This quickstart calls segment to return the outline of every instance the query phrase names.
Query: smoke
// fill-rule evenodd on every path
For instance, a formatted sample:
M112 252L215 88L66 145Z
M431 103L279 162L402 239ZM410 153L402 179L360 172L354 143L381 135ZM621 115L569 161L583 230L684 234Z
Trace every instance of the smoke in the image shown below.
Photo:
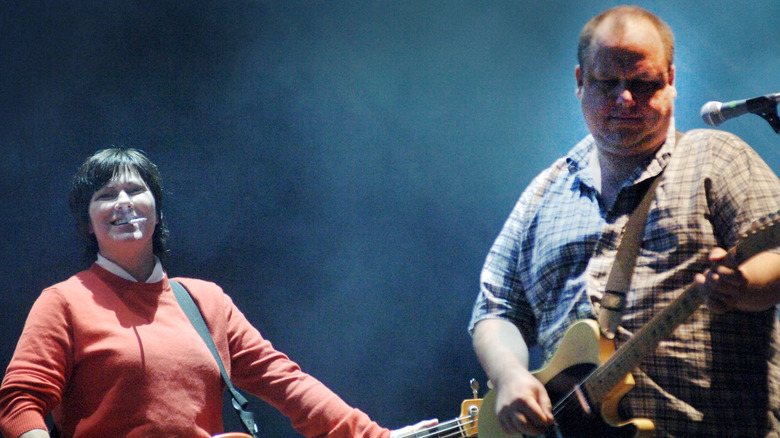
M356 1L235 1L227 3L126 1L122 2L13 2L0 17L0 61L3 67L0 143L4 152L0 176L9 217L3 224L2 306L9 311L3 323L10 340L19 336L27 310L41 289L76 272L79 252L66 202L69 179L86 155L109 145L140 147L159 165L165 180L173 256L165 267L171 275L197 277L219 282L266 337L350 402L386 426L397 427L428 417L451 418L458 414L460 401L471 397L468 378L485 382L465 331L485 254L524 185L586 133L574 92L575 39L586 19L612 4L604 0L585 9L578 2ZM683 129L702 127L697 110L704 101L744 98L777 91L776 22L780 6L746 2L738 7L721 0L706 9L657 1L639 2L665 18L677 32L677 124ZM745 118L724 125L750 141L770 164L777 163L776 136L762 121ZM255 400L267 436L290 436L287 420ZM2 360L9 361L13 345L2 347Z

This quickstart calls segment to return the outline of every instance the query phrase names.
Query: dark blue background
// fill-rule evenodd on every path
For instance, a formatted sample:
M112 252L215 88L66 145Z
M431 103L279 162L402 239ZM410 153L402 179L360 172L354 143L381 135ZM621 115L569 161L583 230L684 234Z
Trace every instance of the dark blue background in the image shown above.
M486 381L472 351L466 328L483 258L522 189L533 176L587 133L573 92L576 36L587 19L615 2L543 1L174 1L131 0L116 2L6 1L0 14L0 128L3 234L0 280L4 341L0 349L0 364L7 364L29 308L41 289L78 271L80 253L66 202L69 180L85 157L100 148L116 145L143 148L160 167L166 180L173 255L165 267L172 275L205 278L221 284L265 336L348 401L387 427L398 427L427 417L454 418L462 400L470 397L469 378ZM707 100L736 100L780 91L780 2L771 1L658 2L639 2L671 23L677 37L677 121L679 129L701 128L699 109ZM748 115L722 125L750 142L774 169L780 169L780 137L758 116ZM286 418L255 399L253 403L266 437L294 436Z

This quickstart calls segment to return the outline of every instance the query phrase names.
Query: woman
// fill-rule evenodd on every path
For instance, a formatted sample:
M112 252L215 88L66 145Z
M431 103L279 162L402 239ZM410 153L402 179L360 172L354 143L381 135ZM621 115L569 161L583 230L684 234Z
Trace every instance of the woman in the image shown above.
M86 243L86 256L92 266L65 281L45 289L33 305L0 389L0 431L7 437L49 437L43 418L51 411L62 437L208 437L222 432L222 397L225 386L213 357L177 303L161 261L167 255L166 240L168 233L162 211L163 194L161 177L156 166L138 149L114 149L101 150L86 160L74 177L69 203L80 234ZM350 407L315 378L302 372L298 366L264 339L217 284L195 279L179 278L201 310L222 360L235 385L273 405L290 419L295 430L308 437L393 437L434 425L435 419L392 432L371 421L365 413Z

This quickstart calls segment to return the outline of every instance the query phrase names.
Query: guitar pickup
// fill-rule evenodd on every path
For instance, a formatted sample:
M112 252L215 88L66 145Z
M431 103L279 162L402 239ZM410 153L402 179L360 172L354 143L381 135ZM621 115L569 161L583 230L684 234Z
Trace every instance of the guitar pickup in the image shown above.
M588 402L586 397L581 388L579 384L574 387L574 393L576 396L582 410L586 415L592 415L592 409Z

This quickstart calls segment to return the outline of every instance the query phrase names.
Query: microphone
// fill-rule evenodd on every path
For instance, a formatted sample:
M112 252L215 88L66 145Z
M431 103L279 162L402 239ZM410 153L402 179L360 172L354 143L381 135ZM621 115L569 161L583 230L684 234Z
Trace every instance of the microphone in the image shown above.
M732 101L723 103L715 101L708 102L701 107L701 116L705 124L712 126L717 126L729 119L748 113L760 115L772 123L766 116L777 115L777 103L780 102L780 92L748 99Z

